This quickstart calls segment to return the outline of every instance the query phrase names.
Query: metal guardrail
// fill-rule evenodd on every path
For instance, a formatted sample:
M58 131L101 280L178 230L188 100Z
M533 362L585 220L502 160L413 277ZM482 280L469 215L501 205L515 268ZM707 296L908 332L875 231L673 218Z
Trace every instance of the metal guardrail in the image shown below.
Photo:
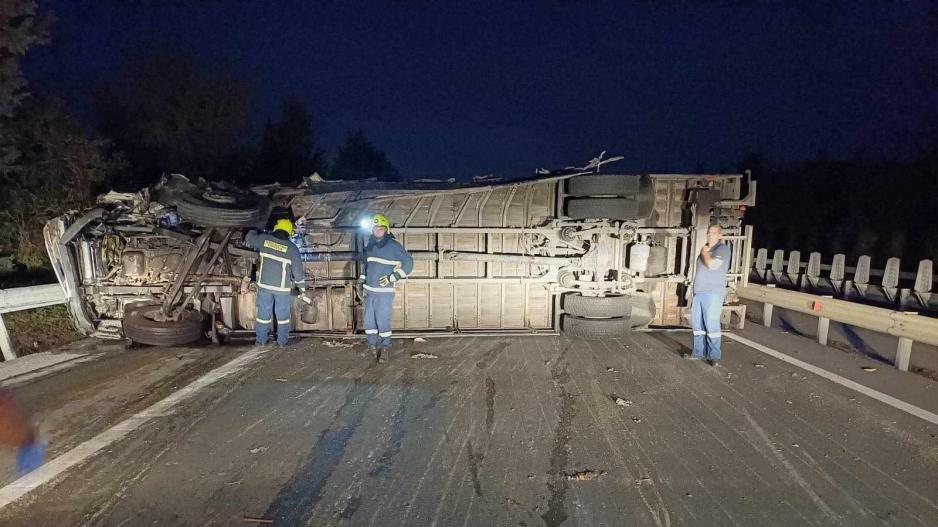
M0 347L4 360L11 360L17 357L8 332L2 318L3 313L39 308L66 303L67 299L60 283L16 288L0 290Z
M822 254L811 252L804 263L800 251L775 250L770 254L766 248L760 248L749 263L749 275L737 292L739 297L763 303L763 324L770 328L774 306L818 317L817 338L819 343L827 345L830 320L841 323L895 336L899 339L895 364L899 370L908 371L912 343L916 341L938 346L938 318L918 314L918 312L934 314L938 305L938 282L933 272L933 260L919 261L916 273L902 272L900 258L889 258L884 269L871 269L871 256L860 256L855 266L847 266L845 254L835 254L829 264L822 263Z
M777 287L874 305L899 311L916 311L933 315L938 313L938 277L934 273L933 261L929 259L920 260L915 273L901 271L901 258L889 258L884 269L871 269L871 257L866 255L860 256L855 266L847 266L845 254L834 254L830 264L822 264L822 255L817 252L810 253L807 262L803 262L801 251L790 251L787 255L781 250L775 250L770 259L768 250L763 248L757 251L755 257L750 261L748 281Z
M895 365L899 370L908 371L910 360L912 343L916 341L931 345L938 346L938 319L919 315L911 312L897 311L834 298L783 289L770 285L748 284L737 289L737 295L742 298L763 303L763 324L767 327L771 327L773 310L775 306L813 316L818 317L817 339L822 346L827 344L830 321L833 321L899 337Z

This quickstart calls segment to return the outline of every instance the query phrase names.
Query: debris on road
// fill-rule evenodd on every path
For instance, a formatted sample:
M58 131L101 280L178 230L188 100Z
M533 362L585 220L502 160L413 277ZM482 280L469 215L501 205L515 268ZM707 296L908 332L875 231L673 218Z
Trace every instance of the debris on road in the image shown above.
M427 340L421 337L418 337L414 339L414 342L421 343L425 343L426 341Z
M635 480L636 485L640 485L646 483L651 483L652 481L650 477L646 476L642 476Z
M607 367L606 372L618 373L618 370L616 370L612 367Z
M420 359L437 359L438 357L437 355L428 353L419 352L411 355L411 358Z
M593 470L585 470L568 473L564 474L566 479L572 481L590 481L595 479L605 474L607 472L603 470Z
M350 343L331 340L327 340L322 343L327 347L334 348L344 348L353 347L355 344Z
M275 381L280 382L288 382L288 379L286 378L275 378Z
M866 372L873 372L877 371L877 369L873 367L862 367L861 369Z
M267 524L274 524L272 519L244 516L243 521L248 523Z
M616 405L624 407L630 407L634 404L631 400L620 398L622 397L613 396L613 399Z
M256 454L261 453L266 451L270 448L266 446L260 446L262 447L257 447L249 450L251 451L248 451L252 454Z
M640 423L642 420L640 417L634 416L630 418L632 419L631 420L636 423Z
M753 363L753 366L757 368L765 368L765 365L761 363Z

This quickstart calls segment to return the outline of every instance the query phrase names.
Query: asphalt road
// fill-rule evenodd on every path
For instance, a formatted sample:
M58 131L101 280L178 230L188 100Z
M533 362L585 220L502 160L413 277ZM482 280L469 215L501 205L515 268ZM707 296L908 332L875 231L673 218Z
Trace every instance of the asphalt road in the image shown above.
M687 333L639 334L623 339L588 342L555 337L453 338L399 343L398 355L386 366L356 356L357 348L329 347L314 338L262 356L248 368L210 384L60 476L0 510L0 526L252 525L251 519L271 520L273 525L460 525L479 526L850 525L938 526L938 427L736 343L727 341L725 367L717 368L680 358L690 337ZM54 459L247 351L246 347L111 351L99 359L15 387L16 396L36 414ZM906 396L930 405L938 392L933 380L882 370L880 384L906 382ZM837 352L822 359L852 375L861 375L856 357ZM784 348L802 345L754 327L746 336ZM0 454L0 486L11 483L11 452ZM816 354L805 340L802 359Z

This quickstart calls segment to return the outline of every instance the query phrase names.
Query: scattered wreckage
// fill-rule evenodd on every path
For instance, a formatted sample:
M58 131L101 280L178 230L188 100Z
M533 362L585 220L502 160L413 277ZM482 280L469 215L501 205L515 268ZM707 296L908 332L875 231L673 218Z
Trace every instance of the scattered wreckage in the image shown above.
M277 218L295 219L294 243L300 248L313 302L309 306L296 299L293 332L315 334L350 334L360 330L362 299L356 285L359 252L368 234L359 227L361 219L380 211L393 221L393 232L417 260L409 279L400 285L394 309L393 327L407 332L480 333L492 332L535 333L558 331L577 337L612 337L652 325L684 325L687 285L692 278L695 258L709 223L720 223L733 250L729 303L736 301L732 293L750 243L741 221L746 207L754 205L756 185L747 175L630 175L608 172L607 161L599 158L586 167L539 172L536 177L510 181L419 181L395 183L307 180L297 188L269 185L244 189L172 175L139 192L102 194L93 210L68 213L47 223L44 238L56 273L65 290L73 323L83 334L105 338L125 338L149 345L180 345L209 335L214 339L254 329L256 291L252 279L258 256L241 245L247 228L268 228Z

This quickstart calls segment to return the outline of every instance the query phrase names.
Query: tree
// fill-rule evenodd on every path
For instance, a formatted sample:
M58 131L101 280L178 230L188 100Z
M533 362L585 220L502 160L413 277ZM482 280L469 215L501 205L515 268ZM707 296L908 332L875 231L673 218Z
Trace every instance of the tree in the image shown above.
M260 145L253 172L253 180L259 182L281 181L286 182L297 182L314 172L324 172L325 166L322 151L317 148L316 135L312 116L304 102L297 97L291 96L284 99L282 104L281 117L277 123L267 123Z
M63 111L63 103L59 100L34 97L29 99L14 118L7 123L12 145L20 154L12 165L0 175L0 188L4 189L0 196L0 246L14 254L19 262L31 267L39 267L47 263L42 234L42 228L47 220L68 210L84 208L92 204L96 194L103 190L125 170L125 161L118 155L114 154L109 141L85 138L79 125Z
M19 155L12 143L12 134L9 128L9 121L18 105L28 96L27 82L20 69L19 62L31 46L48 42L48 28L53 19L51 12L37 13L37 3L32 0L0 0L0 174L10 170Z
M247 81L223 70L200 72L190 59L175 57L152 57L127 64L117 76L98 86L95 96L100 128L105 135L114 139L119 149L126 153L138 178L144 183L166 171L180 172L192 176L212 177L221 163L238 147L247 130L248 118L249 87Z
M15 108L29 94L26 90L27 82L19 68L19 61L31 46L48 42L48 28L53 19L51 12L37 13L37 3L32 0L0 0L0 117L11 117Z
M375 179L381 181L397 181L399 177L397 169L388 161L385 153L376 147L366 139L362 131L355 131L348 134L345 144L339 148L329 175L329 179L342 180L358 180Z

